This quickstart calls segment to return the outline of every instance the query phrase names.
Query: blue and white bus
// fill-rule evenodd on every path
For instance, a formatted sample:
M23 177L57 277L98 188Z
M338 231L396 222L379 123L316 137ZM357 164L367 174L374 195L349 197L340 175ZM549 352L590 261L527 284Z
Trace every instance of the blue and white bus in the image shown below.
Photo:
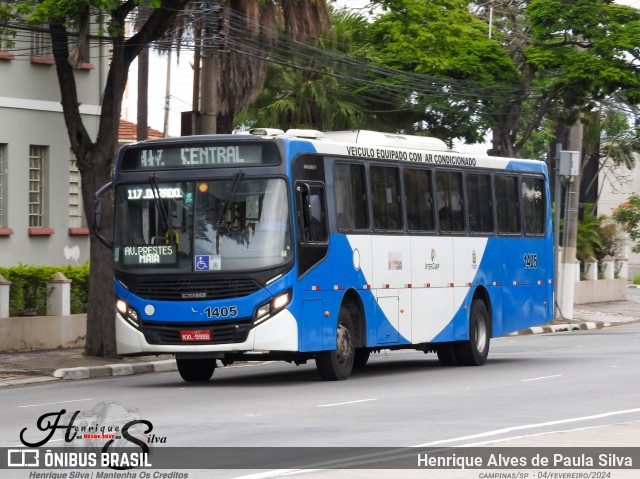
M123 356L175 354L180 375L187 381L209 381L216 367L238 361L284 360L298 364L314 359L322 379L346 380L354 367L363 367L373 351L407 349L434 352L443 365L482 365L487 358L491 338L550 321L553 313L553 253L547 166L539 161L462 154L449 150L444 142L431 138L364 131L333 132L257 129L248 134L192 136L140 142L124 146L118 154L113 181L103 192L113 188L115 205L113 241L103 240L114 247L117 351Z

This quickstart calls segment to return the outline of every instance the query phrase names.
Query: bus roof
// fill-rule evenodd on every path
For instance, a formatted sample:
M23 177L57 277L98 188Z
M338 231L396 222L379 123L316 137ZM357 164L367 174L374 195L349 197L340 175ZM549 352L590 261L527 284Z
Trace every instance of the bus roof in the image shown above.
M304 139L321 140L325 140L343 143L362 144L366 144L370 146L381 146L405 148L419 150L444 151L450 150L445 142L436 138L424 136L389 133L366 130L358 130L330 131L324 132L312 129L290 129L285 132L279 129L265 128L251 128L248 133L255 135L273 137L281 136Z

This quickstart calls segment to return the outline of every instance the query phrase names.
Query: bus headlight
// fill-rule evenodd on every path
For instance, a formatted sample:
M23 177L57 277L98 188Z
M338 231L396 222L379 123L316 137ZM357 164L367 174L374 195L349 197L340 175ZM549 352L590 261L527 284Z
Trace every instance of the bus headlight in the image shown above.
M128 306L126 302L121 299L117 299L116 304L116 309L120 312L124 319L125 319L133 326L138 329L140 324L139 320L139 316L136 310Z
M254 325L260 324L271 316L284 308L290 303L292 294L290 289L256 308L254 315Z

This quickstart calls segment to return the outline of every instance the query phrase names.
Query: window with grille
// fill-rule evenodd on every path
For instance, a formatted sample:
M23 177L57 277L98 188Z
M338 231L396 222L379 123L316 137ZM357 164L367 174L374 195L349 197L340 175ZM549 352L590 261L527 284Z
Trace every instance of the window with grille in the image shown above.
M44 181L44 171L46 155L46 147L42 146L35 146L30 146L29 167L29 227L43 227L44 223L43 216L44 216L43 205Z
M69 176L69 228L79 228L84 227L83 220L83 213L81 187L81 179L77 164L75 157L72 152L71 156Z
M53 58L51 43L50 34L43 29L37 29L32 32L31 45L31 55L34 57L49 58Z
M6 171L6 162L5 157L6 145L0 143L0 228L6 226L6 216L5 193Z

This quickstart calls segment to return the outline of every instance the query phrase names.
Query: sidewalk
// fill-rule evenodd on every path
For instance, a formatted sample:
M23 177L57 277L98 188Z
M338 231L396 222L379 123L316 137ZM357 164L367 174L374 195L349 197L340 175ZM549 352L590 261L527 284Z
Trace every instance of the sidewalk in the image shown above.
M83 349L58 349L52 350L0 354L0 386L19 385L50 381L81 379L138 374L144 373L173 371L177 370L175 359L169 355L114 359L83 356ZM635 322L640 322L640 295L628 295L628 300L578 305L574 308L574 319L570 321L558 320L543 326L529 328L514 334L538 334L573 330L596 329Z

